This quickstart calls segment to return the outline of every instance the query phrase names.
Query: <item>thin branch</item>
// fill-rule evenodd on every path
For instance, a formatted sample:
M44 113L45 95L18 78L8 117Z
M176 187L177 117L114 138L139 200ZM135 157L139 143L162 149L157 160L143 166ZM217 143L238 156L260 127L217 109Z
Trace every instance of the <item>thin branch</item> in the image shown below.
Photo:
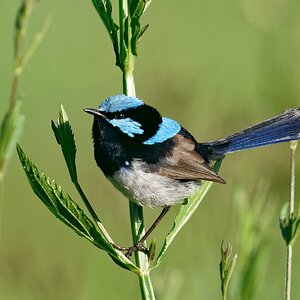
M291 141L290 144L291 151L290 166L291 179L290 184L290 191L289 212L289 224L291 224L293 220L294 216L295 206L295 155L298 141ZM285 288L284 299L286 300L290 300L291 298L291 290L292 268L292 256L293 252L292 245L288 244L290 245L287 245L286 268L285 281Z

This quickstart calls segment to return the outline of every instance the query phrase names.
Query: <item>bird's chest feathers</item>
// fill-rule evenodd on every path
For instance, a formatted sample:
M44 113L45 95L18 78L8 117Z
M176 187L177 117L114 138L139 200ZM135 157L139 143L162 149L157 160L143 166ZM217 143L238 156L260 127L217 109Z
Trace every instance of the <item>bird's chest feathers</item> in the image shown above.
M124 138L121 133L112 126L105 121L100 119L95 118L92 131L94 143L94 155L98 166L99 166L106 176L108 176L112 174L123 166L128 159L129 155L126 145L128 142Z
M114 175L108 177L115 187L120 191L130 200L137 203L139 205L145 205L150 207L163 206L168 206L183 202L183 200L193 194L198 189L199 182L194 180L190 180L182 182L174 179L151 172L149 165L139 159L135 159L131 162L130 167L124 167L114 173Z

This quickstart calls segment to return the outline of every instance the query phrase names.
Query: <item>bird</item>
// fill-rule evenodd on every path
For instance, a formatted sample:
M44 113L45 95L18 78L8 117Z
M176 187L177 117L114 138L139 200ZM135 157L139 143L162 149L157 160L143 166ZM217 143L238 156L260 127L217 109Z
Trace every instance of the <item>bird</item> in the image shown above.
M289 109L281 114L249 127L224 138L209 142L198 142L189 131L184 128L175 120L162 116L157 109L147 104L142 99L121 94L111 96L104 100L98 108L85 108L84 111L94 116L92 128L92 136L94 147L94 157L97 164L107 178L124 196L138 205L154 208L163 206L163 211L138 244L127 248L129 257L135 250L146 251L142 244L173 205L182 203L197 191L200 184L204 181L209 181L224 184L225 180L213 170L211 163L215 161L223 160L226 154L257 147L300 139L300 108Z

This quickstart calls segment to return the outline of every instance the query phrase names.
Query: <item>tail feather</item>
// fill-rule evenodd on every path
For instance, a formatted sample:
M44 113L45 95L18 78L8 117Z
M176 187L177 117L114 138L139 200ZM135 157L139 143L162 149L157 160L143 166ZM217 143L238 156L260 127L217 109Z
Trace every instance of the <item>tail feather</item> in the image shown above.
M294 109L290 109L279 115L252 126L221 139L211 142L199 144L199 150L207 160L214 160L223 158L226 153L229 153L278 143L291 141L300 139L300 108L296 108Z

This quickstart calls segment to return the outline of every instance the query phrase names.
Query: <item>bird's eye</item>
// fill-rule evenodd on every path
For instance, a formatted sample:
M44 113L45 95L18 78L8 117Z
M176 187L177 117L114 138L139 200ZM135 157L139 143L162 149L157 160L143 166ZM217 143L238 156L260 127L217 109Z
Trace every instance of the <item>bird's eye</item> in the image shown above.
M122 119L126 117L125 116L123 113L118 113L117 116L118 119Z

